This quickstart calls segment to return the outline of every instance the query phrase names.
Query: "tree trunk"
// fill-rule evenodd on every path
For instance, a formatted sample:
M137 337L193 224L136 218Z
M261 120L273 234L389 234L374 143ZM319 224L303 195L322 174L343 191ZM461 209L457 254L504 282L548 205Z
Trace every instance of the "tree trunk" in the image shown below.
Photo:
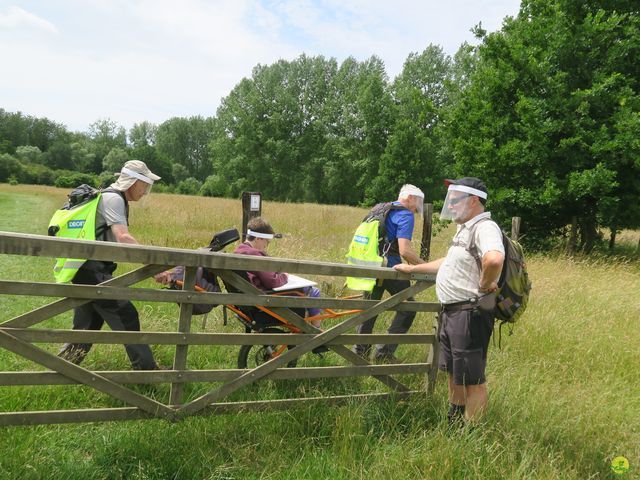
M573 216L570 231L569 237L567 245L567 253L573 255L576 251L577 240L578 230L578 221L576 216Z
M595 246L596 241L598 237L598 233L594 219L588 218L589 219L584 219L580 226L581 234L581 251L586 254L590 254Z
M609 242L609 247L608 245L609 252L613 252L615 245L617 233L617 229L615 227L611 227L611 234Z

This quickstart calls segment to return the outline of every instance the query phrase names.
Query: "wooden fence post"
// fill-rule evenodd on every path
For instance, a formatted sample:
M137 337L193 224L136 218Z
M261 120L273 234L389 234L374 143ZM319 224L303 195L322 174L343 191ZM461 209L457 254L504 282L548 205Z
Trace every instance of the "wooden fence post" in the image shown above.
M190 333L193 304L183 303L180 306L180 311L178 331L182 333ZM185 370L187 365L188 345L176 345L174 360L173 365L173 370ZM183 290L193 291L196 283L196 273L197 267L186 267L184 277ZM183 384L179 382L171 383L170 398L171 405L178 405L182 403L183 389Z
M242 240L246 240L246 234L248 221L253 218L261 216L261 192L242 192L242 207L243 211L242 226Z
M421 243L420 256L423 260L428 261L430 256L430 251L432 232L433 204L429 203L424 204L423 219L423 229Z
M511 239L515 241L518 241L520 233L521 217L512 217Z

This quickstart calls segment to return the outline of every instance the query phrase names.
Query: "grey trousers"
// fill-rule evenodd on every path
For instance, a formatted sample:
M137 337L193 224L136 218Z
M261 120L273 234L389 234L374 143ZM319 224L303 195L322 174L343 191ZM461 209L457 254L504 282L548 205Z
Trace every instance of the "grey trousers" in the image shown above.
M393 280L385 279L381 284L377 284L367 298L375 300L380 300L386 290L393 295L410 287L410 281L406 280ZM403 334L407 332L411 326L417 312L397 311L389 328L387 333L394 334ZM393 355L399 345L396 344L380 344L376 346L375 356L378 357ZM356 330L358 334L365 334L372 333L377 317L375 316L359 325ZM354 350L355 352L364 357L369 357L371 350L371 345L363 344L356 344ZM412 297L407 300L414 301Z
M113 331L140 331L139 315L135 307L130 301L116 300L95 300L74 309L73 330L100 330L105 321ZM78 272L71 283L77 284L96 285L112 278L111 274L115 269L115 263L88 261ZM127 344L125 348L133 368L137 370L153 370L158 368L148 344ZM79 365L93 346L89 343L68 343L63 346L59 356Z

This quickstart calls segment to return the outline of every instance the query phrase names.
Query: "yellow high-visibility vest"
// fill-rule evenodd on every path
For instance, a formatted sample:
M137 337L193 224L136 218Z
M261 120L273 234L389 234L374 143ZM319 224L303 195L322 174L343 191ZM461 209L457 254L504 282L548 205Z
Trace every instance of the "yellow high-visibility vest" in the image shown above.
M58 237L88 240L96 240L96 217L98 204L101 197L101 193L97 193L95 197L83 203L66 208L59 209L54 214L49 224L49 235ZM71 281L79 269L86 261L86 259L66 258L57 258L53 271L55 279L57 283L66 283Z

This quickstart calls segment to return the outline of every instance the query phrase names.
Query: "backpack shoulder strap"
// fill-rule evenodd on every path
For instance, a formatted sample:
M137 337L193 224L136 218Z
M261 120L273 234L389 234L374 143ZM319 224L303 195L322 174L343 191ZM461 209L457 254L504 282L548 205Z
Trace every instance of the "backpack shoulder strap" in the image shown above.
M125 206L125 216L127 223L127 228L129 225L129 204L124 192L109 187L107 188L99 190L101 194L108 193L115 193L119 195L123 199ZM96 231L96 239L100 238L104 241L106 241L106 233L109 228L105 223L100 229Z
M399 249L397 239L392 242L387 242L387 234L386 221L389 214L392 210L408 210L405 206L396 204L393 202L383 202L373 207L369 215L369 220L375 219L379 219L378 239L379 245L379 252L381 256L394 255L399 255Z
M115 193L119 195L120 195L124 202L125 206L125 214L127 221L127 225L129 225L129 203L124 192L109 187L104 189L100 190L101 193Z
M479 271L483 270L482 269L482 260L479 254L476 243L475 236L477 228L482 222L489 221L496 223L490 218L483 218L475 223L469 230L469 243L466 249L475 259L478 265ZM504 241L504 234L503 236L503 243Z

